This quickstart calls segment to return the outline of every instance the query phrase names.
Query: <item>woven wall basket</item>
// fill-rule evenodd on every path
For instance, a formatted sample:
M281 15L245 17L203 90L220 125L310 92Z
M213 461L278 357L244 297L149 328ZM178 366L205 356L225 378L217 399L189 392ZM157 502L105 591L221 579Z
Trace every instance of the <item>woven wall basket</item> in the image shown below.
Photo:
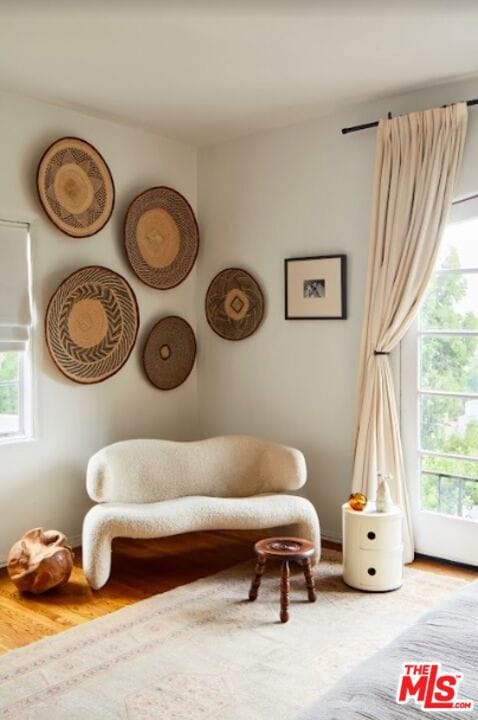
M169 316L160 320L153 328L148 337L144 347L143 356L143 362L146 375L153 385L162 390L171 390L182 384L188 377L194 365L196 354L196 343L194 333L190 325L183 318L176 316Z
M58 140L47 149L40 162L37 173L37 188L41 203L48 217L59 229L70 236L78 238L90 236L98 232L108 222L114 207L114 186L111 174L105 161L96 149L84 140L71 137L66 137Z
M181 283L191 271L197 256L199 244L199 231L193 211L186 199L179 192L167 187L154 187L140 194L130 205L125 218L124 235L126 253L134 271L143 282L152 287L163 290L174 287Z
M207 292L205 306L207 320L212 329L223 338L230 340L242 340L253 334L259 326L262 320L264 312L264 298L260 287L253 277L243 269L230 268L222 271L212 280Z
M116 373L126 362L135 343L139 324L139 313L135 295L125 279L108 268L90 265L75 272L63 281L53 295L48 305L45 322L46 342L53 360L64 375L76 382L86 384L101 382Z

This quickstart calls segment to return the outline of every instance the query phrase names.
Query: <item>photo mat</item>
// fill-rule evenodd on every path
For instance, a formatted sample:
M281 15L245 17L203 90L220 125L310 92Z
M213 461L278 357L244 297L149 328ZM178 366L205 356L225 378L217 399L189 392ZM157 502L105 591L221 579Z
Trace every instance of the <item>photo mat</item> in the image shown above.
M285 260L285 319L343 319L347 318L346 297L346 255L339 255L297 258L289 258Z

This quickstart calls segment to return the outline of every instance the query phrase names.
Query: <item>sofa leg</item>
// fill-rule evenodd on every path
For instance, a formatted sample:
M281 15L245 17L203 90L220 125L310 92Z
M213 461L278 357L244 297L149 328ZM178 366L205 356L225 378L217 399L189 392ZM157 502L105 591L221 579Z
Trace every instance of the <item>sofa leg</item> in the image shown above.
M265 567L266 563L266 559L262 557L259 557L256 564L255 576L251 584L251 587L249 593L249 600L254 601L257 599L258 593Z
M92 589L97 590L104 586L109 579L111 568L111 538L106 534L91 532L92 529L84 527L82 551L83 559L83 568L85 576Z

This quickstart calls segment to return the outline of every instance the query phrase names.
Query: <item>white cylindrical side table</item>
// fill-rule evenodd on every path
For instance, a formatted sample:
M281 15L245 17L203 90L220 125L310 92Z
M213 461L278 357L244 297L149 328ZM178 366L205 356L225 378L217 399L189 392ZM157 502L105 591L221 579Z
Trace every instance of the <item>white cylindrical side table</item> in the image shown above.
M342 507L343 537L343 561L344 565L343 578L347 585L361 590L375 592L393 590L401 586L403 571L402 516L401 509L395 506L390 512L380 513L375 512L375 503L368 502L364 511L353 511L346 502Z

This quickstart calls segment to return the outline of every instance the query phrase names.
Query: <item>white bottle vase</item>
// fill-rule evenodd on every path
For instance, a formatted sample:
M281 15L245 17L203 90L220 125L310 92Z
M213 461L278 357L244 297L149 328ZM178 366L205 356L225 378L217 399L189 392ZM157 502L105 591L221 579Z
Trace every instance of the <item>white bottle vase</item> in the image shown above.
M394 505L391 495L390 489L388 483L386 479L382 478L379 482L377 491L376 500L376 512L381 513L385 513L389 512L393 509Z

